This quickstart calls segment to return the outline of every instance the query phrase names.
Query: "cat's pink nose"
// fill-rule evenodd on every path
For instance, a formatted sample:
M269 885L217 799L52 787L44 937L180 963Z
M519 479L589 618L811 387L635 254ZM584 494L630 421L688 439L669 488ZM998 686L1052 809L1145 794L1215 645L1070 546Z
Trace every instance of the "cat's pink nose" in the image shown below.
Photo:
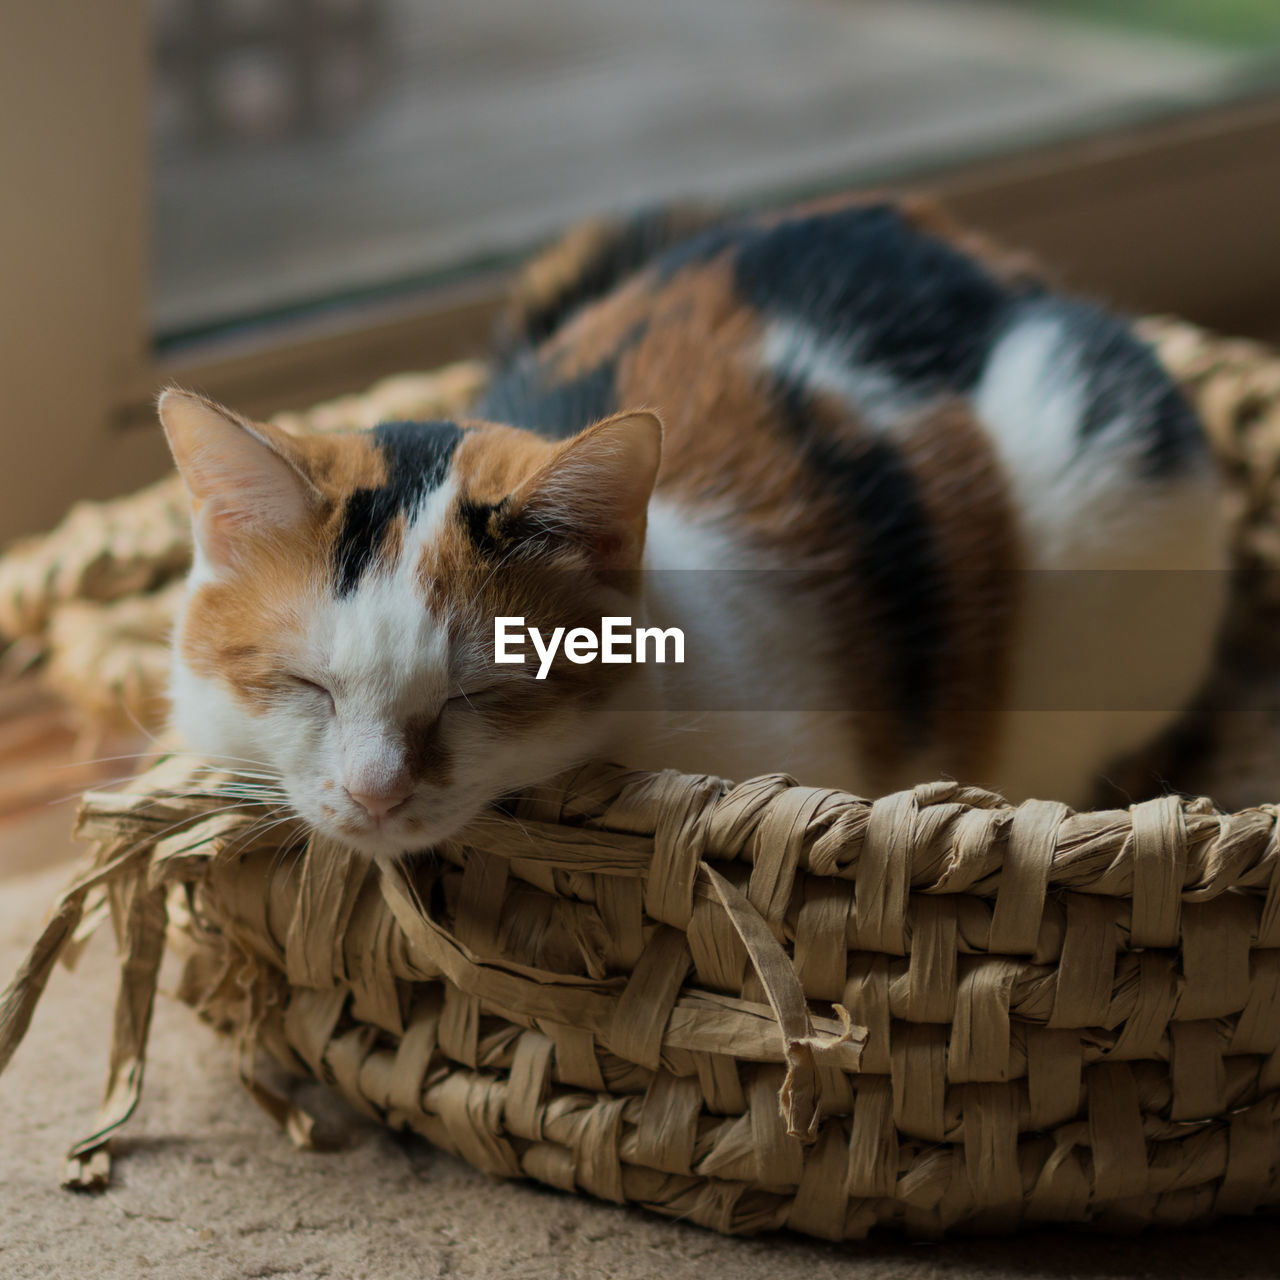
M349 799L364 811L371 819L378 820L392 815L407 803L412 793L409 789L380 790L376 792L366 792L354 791L344 788Z

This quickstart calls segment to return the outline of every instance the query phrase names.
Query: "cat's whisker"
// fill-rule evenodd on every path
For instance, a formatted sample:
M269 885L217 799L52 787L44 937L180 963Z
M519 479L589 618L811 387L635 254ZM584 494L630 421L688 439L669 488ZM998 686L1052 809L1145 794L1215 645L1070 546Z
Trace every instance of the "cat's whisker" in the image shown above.
M205 763L204 767L211 768L220 767L216 762L228 761L241 766L248 765L253 770L273 775L278 775L278 771L274 769L266 762L247 757L228 754L205 752L200 752L200 759Z
M277 814L264 816L262 821L247 829L243 834L244 841L259 843L274 830L304 822L297 814L292 812ZM310 839L311 829L304 824L303 830L298 834L303 845ZM282 847L278 846L274 850L270 865L273 869ZM284 848L292 848L299 841L294 841Z
M195 827L204 820L226 813L249 808L257 807L257 802L239 802L187 815L153 832L148 833L123 851L120 856L126 857L158 843L162 840L185 827ZM166 797L156 797L155 807L162 806ZM147 806L139 806L138 810L139 814L145 814Z
M291 857L296 861L304 854L309 837L309 833L304 833L300 839L289 845L276 849L268 865L267 874L269 880L273 878Z
M258 822L246 829L256 836L270 826L282 824L288 822L306 822L285 799L279 803L266 807Z
M160 742L157 736L143 725L134 714L132 709L125 702L123 709L126 715L135 728L141 735L155 746L159 746Z
M65 804L83 798L87 791L103 791L135 780L138 776L135 772L104 779L95 779L88 787L82 786L77 789L50 799L45 803L50 807Z
M153 751L142 751L79 759L54 766L54 770L82 769L89 766L127 761L145 762L155 759L157 753ZM243 768L231 769L212 763L203 763L196 766L196 771L204 773L225 773L269 783L279 781L280 773L270 770L261 762L244 759L245 763L263 766L259 769L248 770ZM138 770L97 781L93 784L95 789L107 787L139 777ZM225 756L215 758L236 761L241 757Z
M99 764L114 763L127 760L145 760L153 758L156 753L149 751L144 752L124 753L114 755L95 757L79 758L53 767L62 770L82 767Z
M215 775L210 781L208 789L213 790L237 788L262 792L282 792L283 788L280 784L269 781L262 781L250 778L221 777Z
M89 787L82 787L46 801L49 806L55 806L82 798L87 790L99 791L136 781L140 774L136 770L104 778L94 779ZM231 794L233 786L241 787L246 798L254 794L270 798L285 795L283 789L269 779L269 775L263 775L263 782L248 778L242 783L233 783L225 788L226 794ZM117 757L104 757L98 760L69 765L55 766L59 768L83 767L87 763L106 763L116 760L130 759L134 757L125 755ZM214 773L223 771L215 769L208 769ZM206 791L191 794L211 794Z
M509 819L515 823L525 838L530 847L536 849L536 843L531 833L521 820L513 814L508 814Z

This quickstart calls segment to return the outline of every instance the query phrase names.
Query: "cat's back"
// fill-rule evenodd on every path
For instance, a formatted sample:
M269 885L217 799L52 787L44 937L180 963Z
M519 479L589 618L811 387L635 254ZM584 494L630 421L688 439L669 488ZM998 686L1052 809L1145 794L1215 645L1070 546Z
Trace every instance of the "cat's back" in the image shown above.
M907 471L927 461L937 444L933 421L944 418L952 434L968 419L965 450L986 448L1011 487L1047 487L1105 457L1160 484L1205 467L1206 451L1198 422L1171 380L1127 324L1100 307L1052 292L1023 260L958 229L928 204L843 198L771 215L722 220L652 214L572 237L546 257L556 270L532 271L550 295L525 315L528 342L512 344L496 373L481 414L562 438L613 412L645 404L660 411L665 425L665 461L659 487L712 496L730 482L749 489L765 471L792 470L802 458L827 475L851 454L892 454ZM1032 493L1018 497L1026 510L1063 495Z
M546 296L525 306L526 343L514 343L496 371L482 415L562 438L611 413L643 405L656 409L665 421L664 460L658 488L682 502L725 508L761 524L763 537L786 523L795 552L833 536L816 514L831 506L850 516L870 504L871 533L885 534L883 506L963 519L976 507L1006 509L1005 538L1020 524L1022 562L1041 567L1079 567L1089 560L1087 530L1078 527L1083 505L1100 518L1124 520L1130 507L1210 484L1210 464L1200 424L1174 383L1126 322L1097 305L1054 292L1020 259L954 227L929 204L842 198L770 215L732 219L653 213L572 236L530 272ZM1104 529L1098 564L1114 563L1118 539ZM813 519L795 519L801 503Z
M547 336L513 352L495 380L484 415L561 436L624 407L652 406L666 424L659 502L727 532L747 562L814 570L828 655L844 668L838 701L876 709L860 726L864 754L902 763L902 778L931 762L1023 792L1085 773L1166 723L1202 676L1222 608L1224 551L1216 477L1199 423L1178 389L1128 323L1098 306L1054 291L1023 261L956 230L928 207L882 201L838 200L774 215L714 221L665 245L650 224L595 239L583 268L597 286L544 306ZM1155 590L1169 570L1196 571L1200 611L1187 618L1181 591ZM1126 704L1124 654L1138 664L1148 692ZM1063 593L1061 571L1092 575ZM1078 669L1080 677L1065 690L1060 673Z

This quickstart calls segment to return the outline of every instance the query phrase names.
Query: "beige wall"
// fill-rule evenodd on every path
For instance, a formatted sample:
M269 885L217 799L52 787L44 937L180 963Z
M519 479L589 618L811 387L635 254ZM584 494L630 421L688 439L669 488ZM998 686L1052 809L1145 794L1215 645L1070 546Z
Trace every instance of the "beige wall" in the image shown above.
M147 174L145 107L148 65L147 0L5 0L0 24L0 540L49 525L74 497L115 493L163 466L163 451L153 433L112 431L111 416L121 390L146 360Z

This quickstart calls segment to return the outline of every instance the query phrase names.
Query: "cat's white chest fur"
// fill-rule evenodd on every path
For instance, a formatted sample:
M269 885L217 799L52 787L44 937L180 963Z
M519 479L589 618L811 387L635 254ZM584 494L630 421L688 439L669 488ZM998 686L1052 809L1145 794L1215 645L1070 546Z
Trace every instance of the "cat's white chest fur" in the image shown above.
M646 674L655 704L652 709L620 713L611 747L621 762L637 767L713 774L736 779L785 770L810 783L858 791L864 787L864 769L853 747L848 713L822 709L830 704L831 673L819 647L827 625L817 604L796 591L795 572L765 558L732 535L732 522L698 520L658 496L650 506L643 581L647 623L681 628L685 636L685 664L649 668Z

